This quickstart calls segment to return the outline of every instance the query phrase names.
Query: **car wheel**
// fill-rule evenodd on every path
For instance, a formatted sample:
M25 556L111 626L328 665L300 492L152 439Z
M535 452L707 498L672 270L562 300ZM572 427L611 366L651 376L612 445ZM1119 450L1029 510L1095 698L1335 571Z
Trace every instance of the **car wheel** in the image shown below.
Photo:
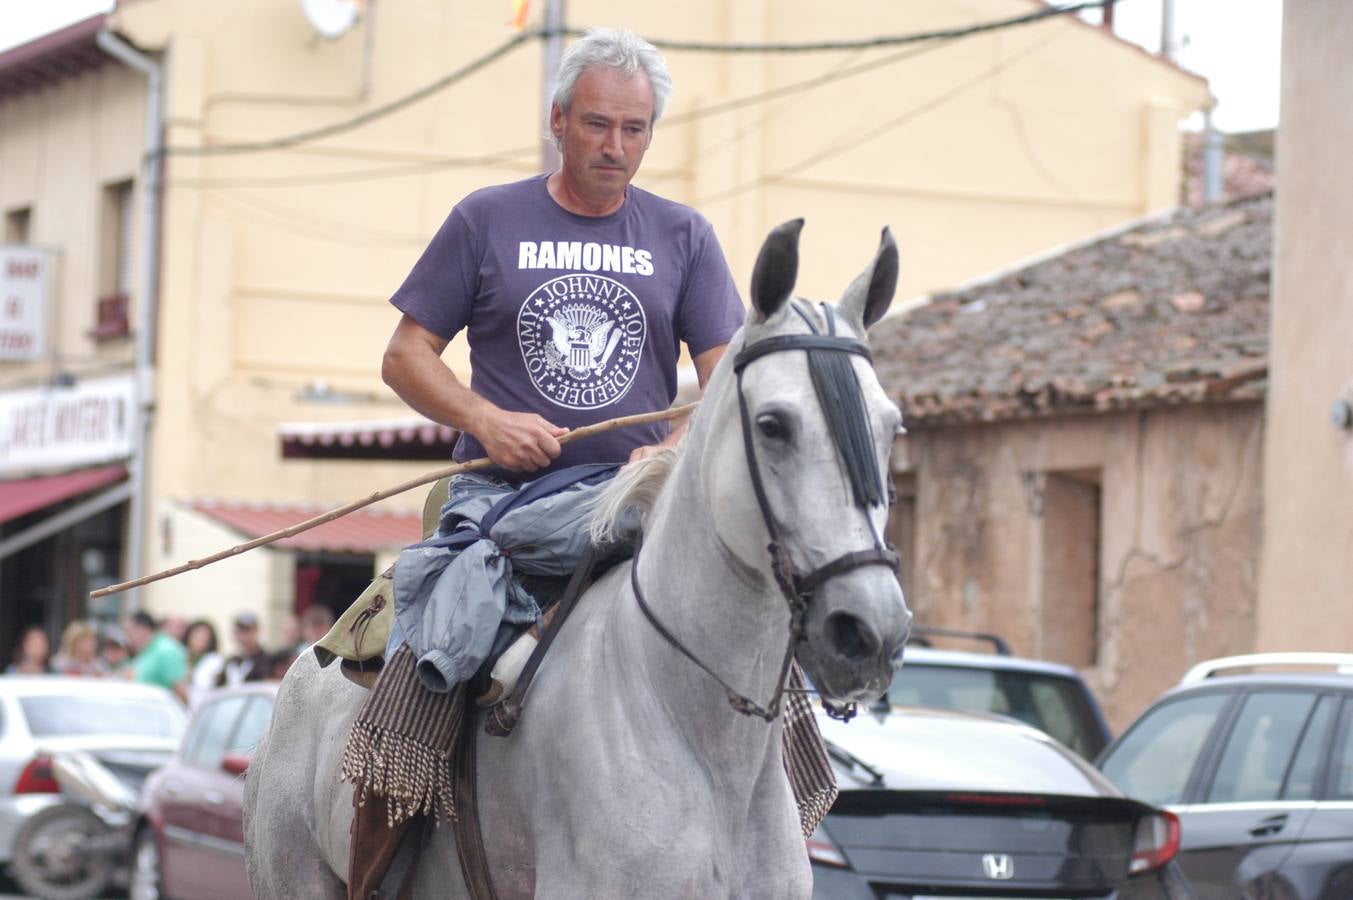
M112 876L115 862L108 853L89 852L88 848L109 832L108 826L92 811L81 806L61 805L44 809L27 819L15 841L11 872L15 880L26 893L51 900L92 900L107 886Z
M134 846L128 895L130 900L167 900L163 890L160 855L153 829L146 825L138 831Z

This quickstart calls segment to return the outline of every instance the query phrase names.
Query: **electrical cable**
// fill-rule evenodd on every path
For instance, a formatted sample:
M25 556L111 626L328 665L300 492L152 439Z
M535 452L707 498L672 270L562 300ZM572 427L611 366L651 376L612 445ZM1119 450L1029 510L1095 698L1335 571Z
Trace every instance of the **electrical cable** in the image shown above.
M1058 35L1054 35L996 63L982 73L871 129L860 136L838 141L779 171L767 174L695 200L692 205L698 207L725 200L762 186L782 181L812 166L845 153L879 137L910 121L947 103L963 93L983 83L1007 67L1041 49Z
M182 156L201 156L248 153L280 149L317 140L351 130L404 108L467 78L541 33L537 31L527 31L517 35L469 63L406 95L347 119L318 128L266 140L246 143L193 146L166 146L161 153Z
M318 140L351 130L391 114L442 90L472 75L531 39L560 35L582 36L585 30L567 27L560 29L534 29L523 31L467 64L408 94L355 116L321 127L261 141L197 146L166 146L160 154L198 157L271 151ZM1033 23L1050 18L1102 7L1113 0L1090 0L1085 2L1064 6L1052 6L1021 16L956 28L855 40L790 43L716 43L649 39L657 48L677 51L731 53L798 53L866 49L933 41L949 41L981 33Z

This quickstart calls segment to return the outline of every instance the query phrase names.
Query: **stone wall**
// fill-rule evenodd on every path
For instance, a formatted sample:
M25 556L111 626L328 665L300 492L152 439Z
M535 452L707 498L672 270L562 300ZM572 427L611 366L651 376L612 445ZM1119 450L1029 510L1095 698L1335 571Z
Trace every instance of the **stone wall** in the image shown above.
M1115 733L1123 728L1160 692L1175 683L1189 665L1202 659L1252 650L1254 641L1261 506L1262 408L1257 402L1160 408L1104 415L918 430L902 437L893 458L901 495L893 531L901 553L911 555L903 575L917 622L1003 634L1018 654L1077 665L1100 698Z

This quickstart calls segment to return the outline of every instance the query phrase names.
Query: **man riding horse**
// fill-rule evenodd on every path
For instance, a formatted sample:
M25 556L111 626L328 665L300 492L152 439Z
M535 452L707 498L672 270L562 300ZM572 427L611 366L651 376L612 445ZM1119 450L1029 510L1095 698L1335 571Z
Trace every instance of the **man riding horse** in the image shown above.
M454 456L458 462L486 456L496 465L486 473L460 476L449 483L449 503L472 492L492 497L512 493L523 480L575 464L633 462L676 443L686 425L629 427L561 447L558 438L572 428L671 405L677 389L678 342L685 342L702 389L743 319L743 306L709 221L691 209L631 185L671 93L671 76L655 47L625 31L594 30L574 44L561 61L548 125L563 159L555 172L474 192L454 208L391 301L402 313L381 364L384 381L417 412L462 431ZM399 836L378 796L358 807L354 824L348 896L365 898L379 884ZM466 387L440 357L449 342L463 330L469 340L471 379ZM406 636L395 630L392 649Z

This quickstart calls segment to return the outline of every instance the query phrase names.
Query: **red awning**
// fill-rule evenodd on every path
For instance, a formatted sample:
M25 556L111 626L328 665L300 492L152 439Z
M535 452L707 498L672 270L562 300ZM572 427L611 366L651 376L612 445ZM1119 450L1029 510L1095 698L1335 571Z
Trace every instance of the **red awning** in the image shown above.
M126 468L121 465L111 465L54 475L0 482L0 522L6 522L58 502L63 501L119 481L127 476Z
M390 513L377 511L360 510L278 542L274 546L297 550L366 553L403 547L422 540L421 515L414 513ZM198 500L191 504L194 510L251 538L260 537L299 523L323 513L326 508L253 504L214 500Z
M394 460L448 460L460 434L456 429L420 417L403 419L359 422L285 423L278 427L282 457L289 459L371 459Z

